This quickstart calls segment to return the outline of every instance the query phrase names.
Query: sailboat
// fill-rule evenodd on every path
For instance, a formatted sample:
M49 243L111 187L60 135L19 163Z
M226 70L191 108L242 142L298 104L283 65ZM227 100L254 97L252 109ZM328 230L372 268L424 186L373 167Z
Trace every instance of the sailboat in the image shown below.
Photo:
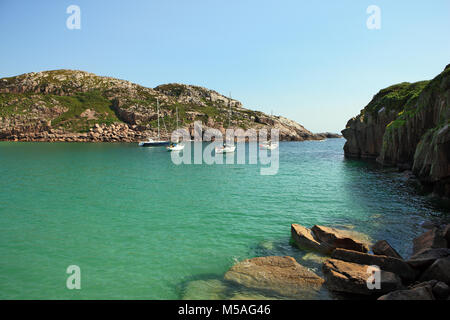
M170 145L165 148L169 151L182 151L184 149L185 145L178 142L176 143L170 143ZM176 108L176 127L178 131L178 108Z
M278 145L277 143L274 143L270 140L266 141L268 142L264 142L260 144L260 148L262 149L266 149L271 150L275 149L279 146Z
M278 148L278 143L274 143L269 139L268 141L264 142L261 143L260 146L261 149L273 150L277 148ZM271 111L271 116L273 119L273 111Z
M232 153L235 151L236 147L234 144L234 142L232 143L225 142L223 145L224 146L219 146L215 147L215 153L217 154L228 153ZM228 123L228 127L230 127L231 108L231 95L230 93L229 104L229 112Z
M169 144L170 142L166 140L161 140L160 135L160 124L159 117L160 119L159 110L159 100L157 97L157 106L158 126L158 139L156 140L154 140L150 138L146 141L139 142L139 146L144 147L152 147L165 146Z

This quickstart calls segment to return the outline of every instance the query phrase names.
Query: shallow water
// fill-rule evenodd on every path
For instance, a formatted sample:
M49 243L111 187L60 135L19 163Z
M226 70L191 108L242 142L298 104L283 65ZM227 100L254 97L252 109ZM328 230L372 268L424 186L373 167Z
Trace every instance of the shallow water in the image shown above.
M366 233L371 239L386 239L405 257L411 252L411 240L424 230L419 226L424 220L448 219L448 213L436 206L432 199L417 195L412 185L405 182L401 173L366 162L344 159L342 149L345 139L331 139L326 141L280 142L280 161L278 174L273 176L260 175L259 165L176 165L171 162L169 153L162 148L139 148L134 144L28 143L0 142L0 298L5 299L118 299L249 298L267 297L267 293L244 291L221 281L225 272L237 261L247 258L266 255L290 255L320 274L320 257L300 251L290 245L290 223L298 223L308 226L315 224L338 226ZM74 264L81 267L81 290L67 290L66 285L66 267ZM320 298L329 298L325 292Z

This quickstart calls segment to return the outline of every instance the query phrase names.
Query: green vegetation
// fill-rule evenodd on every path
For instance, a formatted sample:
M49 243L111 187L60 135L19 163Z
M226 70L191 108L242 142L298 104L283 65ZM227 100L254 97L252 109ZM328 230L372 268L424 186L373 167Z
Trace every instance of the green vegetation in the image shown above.
M92 91L84 93L78 93L73 96L54 96L53 98L57 100L62 106L68 109L68 110L52 121L52 125L61 126L73 132L85 132L96 123L103 123L108 125L117 122L121 122L111 107L112 105L110 101L101 95L100 91ZM80 115L87 109L94 110L96 119L88 120Z
M212 94L211 90L196 86L189 86L181 84L166 84L153 89L147 88L122 80L98 76L87 72L71 70L53 70L36 73L23 74L13 77L0 79L0 90L5 91L17 91L26 93L0 93L0 117L15 119L13 123L26 125L45 121L51 124L52 129L63 128L67 131L74 132L86 132L97 123L108 125L115 122L122 122L120 117L131 124L136 124L142 127L149 127L156 128L157 120L155 115L157 96L163 96L160 101L161 128L165 124L168 130L174 130L177 124L175 114L178 108L179 126L186 126L197 120L202 121L205 125L228 128L229 110L228 105L220 100L213 102L208 98ZM265 113L232 107L231 126L239 126L243 128L249 128L262 125L253 120L258 117L266 117ZM92 111L81 116L88 109Z
M423 89L428 85L429 81L419 81L421 82L411 83L405 82L391 86L380 91L365 108L363 111L364 114L367 113L377 118L378 113L383 107L387 113L393 111L400 112L406 109L408 110L414 107L414 105Z
M8 93L0 94L0 117L8 117L12 115L19 114L25 114L29 112L32 108L36 101L32 96L32 94L20 94Z

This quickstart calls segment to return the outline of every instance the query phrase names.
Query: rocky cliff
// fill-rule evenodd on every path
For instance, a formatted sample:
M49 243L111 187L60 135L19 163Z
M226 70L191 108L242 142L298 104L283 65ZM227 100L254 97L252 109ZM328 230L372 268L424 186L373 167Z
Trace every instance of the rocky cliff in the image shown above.
M381 90L362 111L359 115L349 120L342 134L347 140L344 150L346 157L375 158L380 164L397 166L401 169L410 170L427 186L433 189L437 194L450 197L450 127L450 65L448 65L443 72L430 81L423 81L415 83L401 83Z
M228 125L229 106L231 106L231 120L230 127L246 129L252 128L258 130L275 128L280 129L280 140L316 140L338 136L331 134L314 134L295 122L280 116L271 116L258 111L254 111L244 108L240 102L226 97L212 90L196 86L180 84L165 84L152 89L126 81L108 77L103 77L83 71L65 70L56 70L34 73L29 73L13 77L0 79L0 140L42 141L121 141L130 142L155 136L157 128L157 113L156 100L160 101L161 128L162 134L167 136L176 126L176 108L179 112L179 125L192 131L194 121L202 121L204 130L209 127L216 128L224 132Z

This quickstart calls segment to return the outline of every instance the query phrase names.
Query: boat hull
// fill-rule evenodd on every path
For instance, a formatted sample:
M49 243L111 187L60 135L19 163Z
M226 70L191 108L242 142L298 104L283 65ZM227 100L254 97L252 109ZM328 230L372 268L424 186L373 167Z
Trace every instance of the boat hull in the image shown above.
M168 141L157 141L153 142L143 142L139 143L139 146L142 147L157 147L166 146L170 144L170 142Z

